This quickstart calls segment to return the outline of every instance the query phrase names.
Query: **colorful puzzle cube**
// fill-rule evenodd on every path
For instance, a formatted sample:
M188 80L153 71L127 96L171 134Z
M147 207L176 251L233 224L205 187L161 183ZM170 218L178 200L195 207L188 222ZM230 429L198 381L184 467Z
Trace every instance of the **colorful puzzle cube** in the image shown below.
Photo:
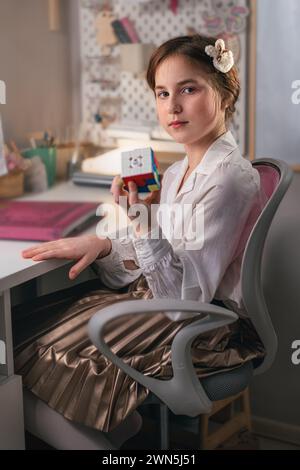
M136 149L129 151L125 151L121 153L121 164L122 172L121 176L123 180L126 190L128 190L128 181L134 181L138 187L138 192L150 192L160 190L160 179L158 171L158 164L153 151L149 146L148 148Z

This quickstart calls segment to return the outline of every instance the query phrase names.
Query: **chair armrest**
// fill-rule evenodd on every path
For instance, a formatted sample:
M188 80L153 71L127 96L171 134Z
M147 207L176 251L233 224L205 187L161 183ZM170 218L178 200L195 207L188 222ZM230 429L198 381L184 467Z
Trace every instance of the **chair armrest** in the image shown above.
M93 343L102 353L127 374L135 380L150 390L170 408L174 414L183 414L194 417L210 411L212 405L200 383L193 366L190 350L193 340L200 334L234 322L239 317L233 312L221 307L206 303L176 299L155 299L151 300L142 300L124 301L116 303L98 311L90 320L88 326L89 335ZM171 354L173 371L173 377L169 380L161 380L146 376L134 369L113 353L103 339L105 325L110 321L118 317L130 314L153 314L163 311L170 312L174 311L199 312L200 319L188 325L180 330L175 337L172 344Z

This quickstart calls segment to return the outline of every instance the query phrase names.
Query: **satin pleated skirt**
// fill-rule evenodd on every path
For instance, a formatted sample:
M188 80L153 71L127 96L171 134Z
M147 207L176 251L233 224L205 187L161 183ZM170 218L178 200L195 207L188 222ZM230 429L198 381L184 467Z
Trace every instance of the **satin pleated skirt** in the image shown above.
M115 291L104 288L90 290L82 294L78 290L64 295L55 294L37 299L29 304L16 307L13 312L15 336L15 373L22 375L24 386L31 390L34 394L68 419L106 432L111 431L117 426L145 400L149 391L128 376L99 352L89 339L87 332L87 324L91 317L102 308L119 301L152 298L152 294L143 275L129 286L127 291ZM166 380L172 376L171 357L171 344L176 333L186 325L198 319L197 318L174 322L162 313L152 315L143 314L124 316L109 323L104 337L112 351L137 370L146 375L160 378ZM227 369L236 367L252 359L264 357L264 349L249 320L240 320L231 325L223 327L196 338L192 346L192 358L198 376L203 377Z

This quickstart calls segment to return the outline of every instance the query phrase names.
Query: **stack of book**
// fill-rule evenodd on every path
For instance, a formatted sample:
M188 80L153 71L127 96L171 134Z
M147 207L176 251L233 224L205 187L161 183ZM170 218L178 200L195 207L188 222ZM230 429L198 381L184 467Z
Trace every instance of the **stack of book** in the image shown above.
M73 173L72 178L72 182L77 185L89 186L106 187L110 187L112 183L114 176L112 175L106 175L100 174L81 171L77 171Z
M184 146L175 142L157 123L151 122L150 123L142 122L139 124L128 121L122 121L111 124L105 131L107 136L116 139L116 144L118 148L129 147L131 148L150 147L156 152L164 152L185 153Z
M139 124L135 122L133 124L129 121L121 122L117 122L112 124L106 128L106 132L107 136L118 139L120 138L131 139L136 139L141 140L150 139L153 126L147 123Z
M2 203L0 207L0 239L28 240L35 241L49 241L58 239L67 236L75 235L86 229L91 225L100 220L96 213L97 209L101 203L75 201L71 202L61 201L21 201L9 200Z

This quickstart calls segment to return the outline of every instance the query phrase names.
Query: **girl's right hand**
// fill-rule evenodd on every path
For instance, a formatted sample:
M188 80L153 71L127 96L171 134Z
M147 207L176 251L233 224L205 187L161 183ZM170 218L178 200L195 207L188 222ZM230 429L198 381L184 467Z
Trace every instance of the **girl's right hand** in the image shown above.
M128 187L128 191L124 189L124 183L120 175L116 175L113 180L110 191L114 198L115 204L120 204L120 197L125 197L127 202L127 215L131 221L135 220L137 216L129 215L129 209L133 206L137 204L141 205L145 207L148 215L147 220L144 220L144 223L140 222L135 228L136 235L139 236L151 230L151 215L152 205L156 206L160 203L161 189L149 193L146 198L140 199L137 186L135 182L129 180ZM162 183L162 175L160 179Z
M106 257L111 252L111 242L109 238L99 238L95 235L86 235L84 236L61 239L36 245L22 251L22 256L25 258L30 258L34 261L38 261L50 259L66 259L77 260L77 263L73 265L69 273L69 278L74 279L89 265L98 258Z

